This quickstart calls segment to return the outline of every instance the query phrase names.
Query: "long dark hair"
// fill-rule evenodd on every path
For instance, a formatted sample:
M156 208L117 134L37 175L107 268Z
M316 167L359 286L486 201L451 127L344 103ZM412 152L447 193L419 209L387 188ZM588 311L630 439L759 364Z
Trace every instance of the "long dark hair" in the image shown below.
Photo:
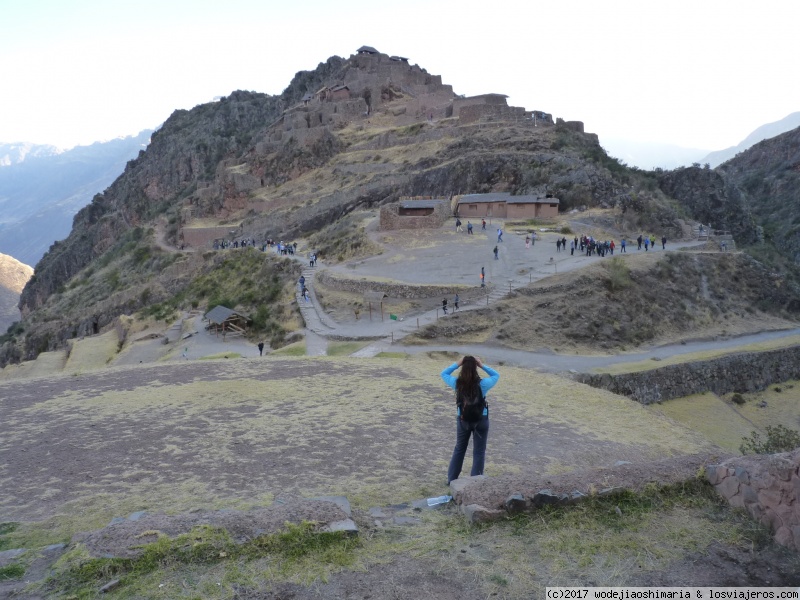
M477 396L480 390L480 377L477 370L477 360L472 356L464 356L459 375L456 381L456 398L459 403L463 402L463 398L469 398Z

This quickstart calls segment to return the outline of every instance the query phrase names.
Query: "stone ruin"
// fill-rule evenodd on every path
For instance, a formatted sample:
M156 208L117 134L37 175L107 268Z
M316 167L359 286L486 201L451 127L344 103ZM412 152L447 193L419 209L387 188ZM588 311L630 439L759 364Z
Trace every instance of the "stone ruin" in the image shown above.
M379 230L424 229L439 229L452 215L449 198L415 197L401 197L397 202L383 205L380 210Z
M745 509L753 518L770 528L777 543L800 551L800 447L791 452L769 455L753 455L731 458L717 465L712 465L707 468L707 477L718 493L722 495L732 507Z
M456 97L451 85L443 84L441 75L432 75L418 65L411 65L405 57L384 55L371 47L363 46L347 62L336 83L304 96L300 103L286 110L280 119L271 126L267 135L256 147L257 153L265 153L290 137L299 142L312 143L321 138L325 130L343 127L356 119L367 118L385 104L402 97L405 102L391 110L398 126L408 125L431 119L457 117L460 124L515 121L538 126L555 126L552 115L546 112L509 106L505 95L492 93L468 97ZM567 122L569 127L582 130L582 122Z

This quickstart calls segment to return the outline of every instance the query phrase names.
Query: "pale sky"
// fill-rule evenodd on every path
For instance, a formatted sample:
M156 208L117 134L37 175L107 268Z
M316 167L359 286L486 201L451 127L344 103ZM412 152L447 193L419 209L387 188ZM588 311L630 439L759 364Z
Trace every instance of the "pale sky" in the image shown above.
M177 108L187 109L238 89L280 94L297 71L312 69L332 55L347 57L363 44L388 54L405 56L452 86L457 94L505 93L511 105L549 112L564 119L584 121L586 130L604 136L714 150L734 145L759 126L800 110L800 80L798 76L800 4L797 0L668 0L482 0L405 0L398 2L339 0L0 0L0 142L48 143L65 148L126 135L158 126Z

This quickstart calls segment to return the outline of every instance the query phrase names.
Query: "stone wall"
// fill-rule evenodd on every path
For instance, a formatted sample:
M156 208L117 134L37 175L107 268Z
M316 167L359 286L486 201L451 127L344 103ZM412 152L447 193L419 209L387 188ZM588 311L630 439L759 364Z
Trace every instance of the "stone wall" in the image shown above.
M446 199L434 207L432 214L421 216L399 215L399 202L381 206L380 213L380 230L387 230L416 229L439 229L452 215L449 205L449 203Z
M200 248L202 247L211 248L214 239L227 238L233 228L232 226L220 226L216 227L194 228L181 228L180 237L187 246L195 248Z
M459 122L464 124L473 123L480 120L493 120L498 121L521 120L529 119L529 115L524 108L493 104L480 104L476 105L463 107L458 111Z
M800 447L792 452L772 455L761 455L732 458L718 465L712 465L707 468L707 476L709 481L721 495L735 508L744 508L754 518L771 529L777 543L800 551Z
M736 354L715 359L667 366L641 372L622 374L577 374L576 379L583 383L629 397L643 404L648 404L708 391L720 394L735 392L745 393L763 390L772 384L800 378L800 345L788 348L764 352Z
M337 277L327 270L323 270L315 274L315 278L321 285L338 290L361 294L368 291L378 291L386 293L391 298L421 299L435 297L448 297L456 291L463 294L462 290L474 288L476 286L450 285L443 286L431 285L412 285L408 284L379 282L365 279L353 279Z
M556 122L557 127L561 129L565 129L575 131L580 133L584 133L584 123L580 121L566 121L560 118L558 118Z
M468 107L480 106L484 105L507 106L506 96L499 94L483 94L485 95L474 96L463 98L457 98L453 99L453 116L460 117L461 111Z

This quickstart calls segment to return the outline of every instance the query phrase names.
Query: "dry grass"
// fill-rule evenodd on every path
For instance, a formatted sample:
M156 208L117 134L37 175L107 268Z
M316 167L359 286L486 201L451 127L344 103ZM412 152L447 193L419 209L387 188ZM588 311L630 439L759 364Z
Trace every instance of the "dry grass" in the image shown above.
M731 394L720 397L710 392L666 401L659 405L653 405L649 408L697 431L705 437L721 447L731 452L738 452L743 438L748 437L753 430L764 434L767 426L782 425L800 431L800 382L795 381L774 385L765 391L744 395L745 405L737 405L731 401ZM762 401L766 401L766 406L761 406Z
M18 411L0 404L6 443L24 449L37 440L61 436L59 442L68 453L84 458L68 470L56 467L67 456L42 456L38 472L23 482L16 478L13 465L0 480L0 489L15 491L2 502L21 514L94 497L98 493L108 494L109 511L134 499L145 506L185 510L197 504L241 503L254 496L290 489L303 494L344 494L359 506L387 503L391 499L409 499L439 494L452 440L451 395L437 376L444 362L425 359L274 359L185 362L173 367L105 369L102 379L63 376L45 387L51 395ZM533 469L543 473L580 465L608 465L619 459L652 458L699 451L710 446L699 435L624 398L550 375L533 374L523 369L503 368L501 382L491 394L493 417L492 457L486 470L489 475ZM181 382L161 383L157 369L180 376ZM14 396L14 381L2 384ZM34 456L18 454L18 461ZM235 416L246 410L246 420Z
M364 342L350 341L348 342L329 342L327 348L327 355L333 357L348 356L365 347L370 342Z
M119 340L115 331L111 330L103 334L72 341L72 350L64 368L66 372L80 373L86 371L104 368L117 352Z
M196 508L247 508L297 496L345 494L357 511L444 493L443 477L452 444L452 396L438 375L451 356L361 359L281 358L185 362L173 367L109 368L100 379L85 376L44 379L35 400L14 407L0 399L5 435L0 447L29 451L6 453L9 465L0 478L0 506L17 520L40 519L13 532L13 543L32 548L67 540L74 532L102 527L112 518L139 510L181 512ZM391 578L417 564L421 581L433 574L465 582L485 596L520 599L547 585L568 584L625 585L633 577L662 572L713 543L748 544L748 530L734 517L722 515L708 497L690 495L644 508L624 504L620 518L605 504L527 517L489 527L472 528L449 510L420 514L420 526L378 530L362 524L361 542L347 568L328 564L277 565L264 559L197 564L168 563L155 573L136 578L119 591L120 597L170 598L186 590L206 598L229 598L235 585L253 588L281 582L317 586L328 580L378 571ZM703 436L669 417L627 399L565 379L502 366L500 383L491 391L492 429L487 473L559 473L581 466L609 465L618 460L653 459L714 448ZM60 455L35 457L37 469L23 480L16 477L22 459L45 439L58 440ZM769 402L784 419L799 389L788 385L780 392L770 391ZM0 398L23 397L28 384L0 383ZM716 420L687 409L698 407L686 402L688 424ZM742 409L757 412L754 395ZM722 407L708 403L717 421Z

